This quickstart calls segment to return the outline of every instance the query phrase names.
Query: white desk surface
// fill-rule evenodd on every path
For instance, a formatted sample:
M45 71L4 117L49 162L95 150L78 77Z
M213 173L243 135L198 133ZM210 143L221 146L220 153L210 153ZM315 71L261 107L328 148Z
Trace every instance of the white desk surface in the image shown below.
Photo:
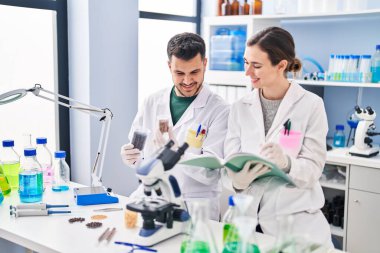
M335 148L327 152L327 162L331 162L343 164L348 164L366 167L376 168L380 169L380 155L375 156L370 158L366 158L355 156L350 155L349 152L349 148Z
M9 216L9 205L14 205L20 203L17 191L13 192L8 196L5 197L3 202L0 206L0 237L19 245L37 252L68 252L72 253L79 252L89 252L93 253L104 252L121 252L125 253L127 249L125 246L115 245L112 241L134 242L134 237L137 236L138 228L132 229L126 229L124 225L124 211L99 213L92 210L109 207L121 207L125 208L127 197L119 196L120 203L116 204L85 206L77 206L74 201L72 188L68 191L59 193L51 191L51 188L46 188L42 202L50 204L70 204L69 209L74 213L68 214L54 214L49 216L33 217L24 217L14 218ZM184 235L180 235L159 244L153 248L163 253L180 252L180 246ZM111 242L107 245L104 241L101 245L97 244L97 239L107 227L116 227L117 231ZM218 245L219 251L222 252L222 223L210 221L210 225ZM88 229L85 224L91 221L91 216L97 214L104 214L109 217L102 221L103 225L101 228L93 229ZM261 234L256 234L256 238L260 247L267 247L274 243L274 238L270 236ZM67 221L73 217L83 217L87 220L82 223L75 223L71 224Z

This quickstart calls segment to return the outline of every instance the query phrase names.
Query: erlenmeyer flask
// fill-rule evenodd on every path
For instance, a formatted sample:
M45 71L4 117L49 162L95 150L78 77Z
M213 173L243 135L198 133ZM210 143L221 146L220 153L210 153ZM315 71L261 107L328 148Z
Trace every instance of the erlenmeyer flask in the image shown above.
M253 196L239 193L233 196L233 200L236 207L239 211L238 215L241 216L246 215L246 213L249 207L253 201Z
M274 247L267 251L267 253L278 253L280 252L295 253L294 249L294 239L292 236L293 217L291 216L285 215L283 216L279 216L276 218L278 233Z
M234 222L236 227L237 228L240 239L241 239L237 245L236 251L232 251L235 253L260 253L260 251L256 243L256 241L254 235L255 230L257 225L257 219L252 217L246 216L240 216L235 218Z
M216 253L218 252L213 235L210 228L208 224L208 216L209 218L208 209L209 211L208 203L204 200L198 200L190 202L190 206L191 226L190 233L186 239L182 242L181 249L181 253Z

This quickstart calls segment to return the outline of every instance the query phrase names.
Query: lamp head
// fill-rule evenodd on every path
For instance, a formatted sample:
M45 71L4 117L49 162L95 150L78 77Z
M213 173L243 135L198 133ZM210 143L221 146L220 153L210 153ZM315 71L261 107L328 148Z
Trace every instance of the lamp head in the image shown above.
M10 103L19 99L23 97L27 94L27 90L25 89L18 89L16 90L11 91L1 94L0 97L0 105L1 105L5 104Z
M0 105L7 104L22 98L23 97L28 93L26 92L31 92L35 95L37 96L42 88L40 84L36 84L35 87L34 87L30 89L18 89L1 94L0 95Z

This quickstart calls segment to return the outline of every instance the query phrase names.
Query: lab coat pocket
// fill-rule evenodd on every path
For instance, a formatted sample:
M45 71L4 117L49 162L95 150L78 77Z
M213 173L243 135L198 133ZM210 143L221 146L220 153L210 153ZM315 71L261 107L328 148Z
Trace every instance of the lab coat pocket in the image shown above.
M298 155L300 151L303 140L303 133L300 131L295 131L291 130L287 132L283 129L280 133L279 141L279 145L283 148L284 152L291 157L297 158Z
M301 212L306 211L310 211L312 212L320 207L319 201L313 195L311 189L300 188L288 185L280 186L279 193L276 202L276 215L284 215Z

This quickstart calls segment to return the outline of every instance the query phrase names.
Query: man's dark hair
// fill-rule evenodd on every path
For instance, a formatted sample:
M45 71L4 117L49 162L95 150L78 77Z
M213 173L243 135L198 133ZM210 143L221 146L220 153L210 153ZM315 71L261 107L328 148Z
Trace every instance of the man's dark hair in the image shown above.
M167 55L170 62L173 55L178 58L184 60L189 60L193 58L200 53L202 60L205 58L205 43L203 39L198 35L193 33L189 33L185 32L185 33L178 34L171 38L168 43L167 48Z

